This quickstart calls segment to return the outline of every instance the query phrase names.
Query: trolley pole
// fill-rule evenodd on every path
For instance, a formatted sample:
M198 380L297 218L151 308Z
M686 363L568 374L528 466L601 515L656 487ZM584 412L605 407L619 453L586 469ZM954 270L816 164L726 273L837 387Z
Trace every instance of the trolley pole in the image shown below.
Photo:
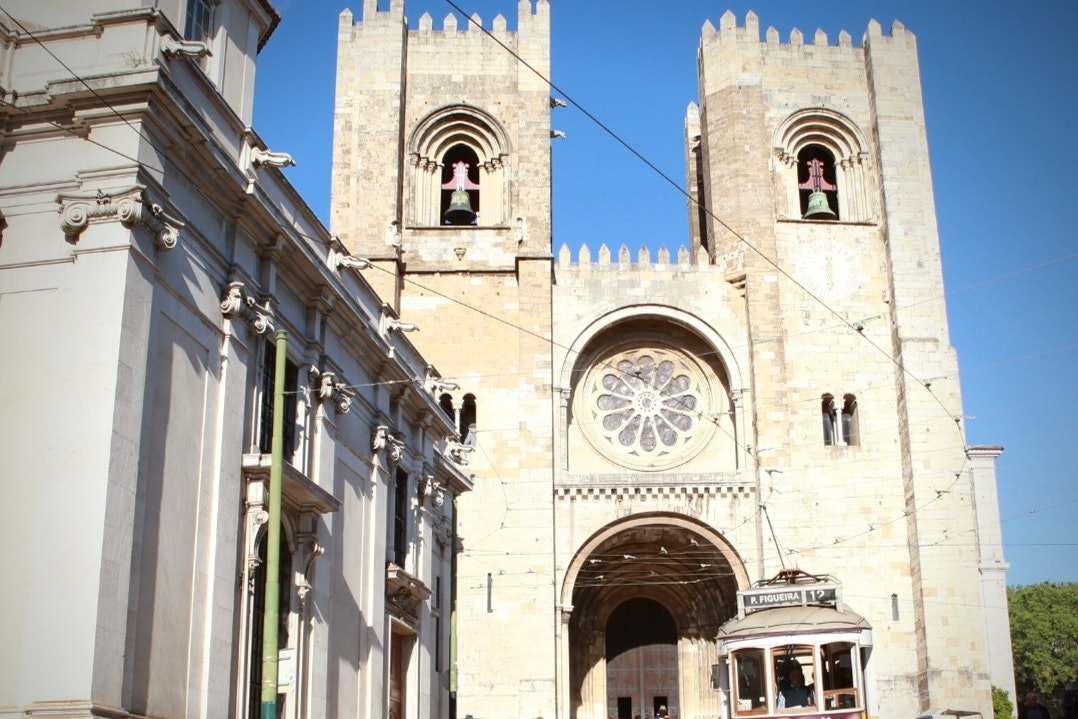
M264 605L261 686L261 719L277 719L278 658L278 634L280 585L279 580L283 447L284 403L284 388L286 364L287 334L283 329L276 333L274 388L272 425L271 460L269 486Z

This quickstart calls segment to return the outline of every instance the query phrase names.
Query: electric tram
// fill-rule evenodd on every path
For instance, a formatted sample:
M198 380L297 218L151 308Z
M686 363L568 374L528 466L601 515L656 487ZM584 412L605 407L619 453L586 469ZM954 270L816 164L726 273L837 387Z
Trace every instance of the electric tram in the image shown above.
M862 719L866 716L865 669L872 649L871 625L862 617L843 606L840 583L829 577L814 576L795 569L781 571L777 576L737 592L738 616L721 625L717 637L721 664L716 669L716 679L728 698L726 719L760 719L766 717L829 719Z

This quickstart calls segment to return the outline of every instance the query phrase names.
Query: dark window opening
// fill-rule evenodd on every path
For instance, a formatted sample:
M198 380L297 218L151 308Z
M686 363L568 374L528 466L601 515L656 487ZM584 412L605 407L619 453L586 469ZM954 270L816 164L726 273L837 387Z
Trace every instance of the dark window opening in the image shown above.
M185 40L205 42L209 40L212 32L214 6L211 0L188 0L186 12L184 36Z
M443 411L449 418L455 422L455 412L452 401L452 396L447 393L440 396L438 402Z
M264 629L267 547L265 532L259 542L258 551L259 563L254 573L253 596L250 631L251 638L248 703L248 718L261 717L261 689ZM280 541L279 570L278 574L279 588L278 617L278 650L288 647L288 622L290 609L292 556L286 539L282 531ZM283 714L285 694L278 694L276 715L280 718Z
M477 224L480 205L478 156L472 149L462 144L458 144L449 149L442 159L441 212L442 224L464 226Z
M706 210L704 168L700 156L700 146L698 142L692 149L694 157L696 172L695 205L701 245L713 252L710 225L710 219Z
M476 427L476 397L472 394L468 394L464 397L460 413L459 431L462 442L467 444L474 445L476 441L475 433Z
M394 503L392 517L392 562L403 569L406 560L408 535L407 529L408 521L408 490L409 478L407 472L401 468L397 468L395 480L394 495Z
M274 342L266 342L260 384L261 401L260 405L258 451L265 454L272 452L272 434L276 347ZM283 459L290 462L296 446L297 404L297 394L299 371L299 366L286 358L284 387L283 432Z
M825 393L821 400L821 412L824 444L830 446L850 446L859 444L859 433L856 396L849 394L844 394L841 409L833 395Z
M804 219L839 219L836 166L833 153L819 145L808 145L798 153L798 184L801 214Z
M632 701L631 697L617 697L617 705L618 719L633 719L632 714Z
M841 426L844 443L848 445L857 445L859 442L859 437L857 413L857 404L856 397L851 394L846 394L843 399L843 405L841 415Z
M832 446L839 443L838 436L838 428L836 424L835 402L833 396L829 394L825 394L822 398L821 405L821 411L823 426L823 434L824 444L828 446Z

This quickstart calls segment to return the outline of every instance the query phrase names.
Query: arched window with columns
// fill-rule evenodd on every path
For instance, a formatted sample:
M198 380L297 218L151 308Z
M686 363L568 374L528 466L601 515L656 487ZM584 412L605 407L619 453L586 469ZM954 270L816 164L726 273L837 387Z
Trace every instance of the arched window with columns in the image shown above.
M813 108L794 112L775 130L774 149L782 190L776 194L777 201L776 214L781 219L834 220L845 222L871 222L875 214L870 187L874 177L867 142L863 134L850 119L839 113L822 108ZM821 193L826 203L812 205L817 212L810 211L810 196L815 192ZM831 209L829 213L819 211L822 207Z
M406 209L406 221L410 226L429 227L450 225L507 226L510 218L507 162L510 156L509 136L493 117L474 107L458 105L436 110L419 123L412 135L409 144L408 203ZM471 218L458 214L445 215L455 190L466 192L475 216Z

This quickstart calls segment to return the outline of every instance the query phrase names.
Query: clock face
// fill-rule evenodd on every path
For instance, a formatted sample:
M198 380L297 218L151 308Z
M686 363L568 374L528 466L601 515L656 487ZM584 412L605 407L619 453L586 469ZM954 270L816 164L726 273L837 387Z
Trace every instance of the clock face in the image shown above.
M821 300L840 300L851 296L860 286L860 264L854 253L845 245L834 240L826 239L814 242L802 249L798 266L798 280L813 294Z

